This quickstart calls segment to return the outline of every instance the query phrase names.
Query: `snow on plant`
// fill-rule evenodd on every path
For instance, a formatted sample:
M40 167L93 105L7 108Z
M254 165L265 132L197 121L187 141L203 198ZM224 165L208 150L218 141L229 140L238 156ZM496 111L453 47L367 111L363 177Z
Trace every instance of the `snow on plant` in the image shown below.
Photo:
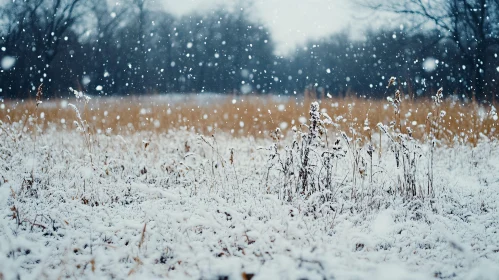
M423 171L419 171L422 167L419 160L425 156L421 147L413 137L413 131L411 127L406 127L405 133L402 132L402 125L400 117L401 113L400 107L401 103L401 93L398 89L395 93L395 99L389 98L387 99L395 109L394 120L390 122L390 127L379 122L377 126L383 134L387 136L389 140L389 147L393 153L396 165L394 176L397 183L394 189L391 189L392 192L401 194L406 197L420 197L433 196L433 176L431 162L428 168L428 179L427 188L423 187L423 175L418 178L417 174ZM434 99L435 104L441 105L442 100L442 89L440 89ZM440 118L444 117L446 112L442 111ZM432 156L430 150L430 162ZM389 85L393 83L389 81Z
M75 104L69 103L68 104L75 112L76 116L76 120L73 122L76 127L77 131L81 132L83 136L85 141L85 145L88 151L91 162L92 160L92 146L93 140L91 131L90 126L87 121L83 119L80 112L78 108ZM71 86L69 89L75 96L78 102L83 101L84 105L84 112L86 112L87 105L91 98L81 92L74 89Z
M301 126L308 128L308 132L302 132L294 127L292 145L286 145L283 153L278 147L276 137L272 137L276 142L270 149L265 182L282 182L279 186L271 188L267 183L267 191L275 190L282 199L300 204L304 201L310 212L316 212L325 203L347 200L357 202L353 207L380 206L373 198L382 190L390 194L413 199L431 197L435 196L434 181L434 147L439 135L439 125L447 113L443 110L439 111L436 122L430 114L430 148L414 139L412 127L408 126L402 132L401 109L402 98L400 90L396 90L394 98L388 99L395 110L394 119L387 125L379 123L377 127L388 142L385 155L393 154L393 160L382 156L381 151L377 156L379 164L373 164L376 153L369 125L369 114L367 112L363 130L368 132L367 140L360 137L351 120L350 129L350 138L345 131L337 131L337 140L331 148L328 142L328 131L325 126L333 124L331 118L325 113L320 113L319 102L313 102L310 107L310 122ZM341 178L334 175L338 168L347 168L352 176ZM433 98L437 108L443 101L443 92L441 88ZM349 119L352 120L352 114L354 104L349 104ZM394 85L395 79L391 78L388 85ZM272 180L273 175L280 179L276 181ZM272 169L278 172L272 174Z
M309 175L311 172L309 165L311 148L317 144L316 140L319 136L319 127L321 126L321 122L319 110L319 104L316 102L312 102L310 110L310 119L309 132L306 136L305 134L302 143L301 162L301 166L299 171L301 182L301 191L303 195L310 191L309 184Z
M75 96L77 100L84 100L87 104L91 99L91 97L87 95L85 95L82 91L78 91L70 87L69 89Z
M388 89L389 87L395 83L396 79L397 78L393 76L391 77L390 78L388 82L388 84L386 88Z
M485 141L476 147L462 145L457 149L435 144L435 191L429 195L419 189L426 184L429 145L413 138L413 129L408 127L401 133L388 124L378 123L386 150L378 159L373 139L351 134L358 128L345 131L338 130L315 102L307 124L292 129L292 137L282 137L282 129L273 130L270 139L236 138L227 133L204 136L182 129L165 133L94 134L93 165L84 159L88 154L84 137L75 137L75 131L45 129L37 138L35 156L39 162L34 171L34 184L37 188L36 195L28 196L26 181L30 171L34 137L26 137L31 131L23 131L22 141L15 141L6 134L0 134L0 242L0 271L5 279L42 278L158 278L163 277L205 279L257 277L284 278L302 277L336 279L355 274L355 278L366 279L393 272L393 266L406 273L401 278L485 278L483 273L495 274L494 268L499 258L497 191L497 142ZM362 127L367 131L372 117L368 113ZM301 169L307 172L306 186L303 180ZM399 150L398 166L394 151ZM407 260L402 268L399 259ZM304 168L305 154L309 160Z
M475 147L448 148L438 142L443 133L444 120L453 112L442 110L443 90L437 92L432 110L427 119L426 141L418 141L409 122L399 120L403 110L401 92L397 91L390 102L396 112L387 124L379 123L380 143L373 139L369 109L359 127L353 113L358 109L352 101L345 115L333 115L336 122L349 123L343 132L318 102L311 102L308 123L292 127L290 138L278 127L270 132L270 139L236 138L224 133L203 136L181 129L162 134L132 132L120 135L92 133L93 127L85 120L87 99L83 93L72 90L79 103L85 102L82 115L76 103L71 104L78 132L84 136L74 138L74 132L47 130L36 139L35 152L28 136L17 142L4 133L0 148L0 205L6 213L0 221L0 273L7 271L6 278L22 278L40 273L50 278L72 277L78 275L101 278L152 277L170 276L200 278L237 277L270 271L265 269L285 266L308 276L312 270L320 278L341 278L334 269L327 269L332 262L356 259L368 260L373 268L383 262L378 255L382 253L390 259L409 259L408 264L416 262L433 276L448 277L444 273L463 275L479 261L486 259L497 260L495 231L497 211L494 167L495 162L486 157L497 154L497 142L489 141ZM470 245L463 245L441 232L442 228L453 234L456 228L472 237ZM476 188L455 180L453 174L463 173L479 182ZM30 154L35 154L40 163L33 170ZM4 263L19 271L20 277L3 268ZM493 105L488 120L498 119ZM335 250L343 256L337 259L327 253ZM454 255L441 248L457 248ZM48 260L43 245L52 252ZM449 265L439 264L441 255ZM13 123L1 125L9 131ZM369 279L370 274L362 269L364 278ZM455 185L462 185L462 190L454 191ZM387 86L396 82L392 76ZM386 152L381 153L382 140ZM424 262L429 255L432 263ZM31 177L25 166L33 171Z
M40 84L35 95L35 105L32 109L32 114L30 114L24 118L23 124L19 131L15 133L14 125L6 126L2 125L2 130L6 131L9 136L9 138L19 145L14 148L19 148L22 136L27 124L28 119L33 130L32 146L30 156L24 159L25 163L22 175L22 182L19 189L10 188L10 194L12 198L12 205L10 209L12 213L12 218L16 220L17 227L31 225L31 230L35 226L37 226L36 219L41 216L36 216L34 220L30 222L29 218L24 215L26 201L32 199L37 199L42 191L43 187L40 183L40 178L37 173L38 169L41 167L37 160L36 154L39 153L38 148L37 133L41 129L38 125L38 108L41 103L42 105L43 88L43 84ZM12 156L11 149L6 150L9 151L8 155ZM8 180L2 176L5 183ZM0 148L6 149L6 147L0 146ZM17 133L17 137L13 135Z

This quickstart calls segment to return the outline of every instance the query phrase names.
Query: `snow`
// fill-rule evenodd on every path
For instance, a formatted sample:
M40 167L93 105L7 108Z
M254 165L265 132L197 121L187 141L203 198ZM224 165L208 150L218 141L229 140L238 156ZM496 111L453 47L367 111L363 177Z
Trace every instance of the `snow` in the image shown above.
M8 70L13 67L16 61L16 58L11 56L4 56L1 60L0 64L2 69L4 70Z
M439 61L431 57L429 57L425 59L422 65L423 65L423 69L427 72L431 72L435 71L438 65Z
M386 174L380 175L374 199L379 207L359 206L342 195L331 204L336 211L310 212L305 209L315 196L287 201L281 200L273 190L280 181L272 172L269 186L265 183L269 162L269 147L273 143L271 139L237 138L224 134L203 137L184 130L171 131L166 134L136 133L96 135L90 150L82 134L75 131L58 131L49 127L35 139L27 135L20 141L13 141L2 132L0 146L0 274L5 279L28 279L69 277L90 279L131 277L139 279L160 278L216 279L221 276L240 280L243 274L254 275L253 279L427 279L441 278L462 279L499 279L499 261L499 150L496 142L483 142L474 148L463 146L437 149L435 157L435 198L407 199L384 191L394 181ZM349 171L348 164L340 164L336 175L340 183ZM381 162L387 170L395 168L392 156L387 152ZM351 182L347 179L341 191L349 194ZM26 180L33 171L34 179L31 183ZM233 163L229 160L232 149L234 153ZM149 145L145 148L143 142L147 137ZM13 213L21 220L19 226Z

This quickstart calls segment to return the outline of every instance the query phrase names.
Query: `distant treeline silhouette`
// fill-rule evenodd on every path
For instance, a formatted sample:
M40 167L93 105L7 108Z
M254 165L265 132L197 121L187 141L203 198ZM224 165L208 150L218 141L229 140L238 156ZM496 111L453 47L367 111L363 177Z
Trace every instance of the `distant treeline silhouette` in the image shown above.
M69 86L94 94L120 95L180 92L259 93L300 94L310 88L333 95L354 94L376 97L385 96L388 77L395 76L406 93L413 97L444 87L446 92L468 97L475 93L477 98L492 100L498 86L499 62L497 45L486 48L480 56L487 58L486 62L477 66L463 52L455 41L443 36L439 29L425 29L419 32L403 28L367 31L364 40L352 40L346 31L306 43L287 56L277 56L271 34L265 26L250 19L248 9L238 9L232 12L222 9L180 17L176 17L163 10L150 7L142 0L124 0L117 6L98 0L27 0L7 3L0 8L2 23L0 29L0 57L3 68L0 73L0 95L9 98L23 98L34 95L37 86L43 82L46 96L67 96ZM489 36L499 36L495 32ZM478 89L477 81L482 82Z

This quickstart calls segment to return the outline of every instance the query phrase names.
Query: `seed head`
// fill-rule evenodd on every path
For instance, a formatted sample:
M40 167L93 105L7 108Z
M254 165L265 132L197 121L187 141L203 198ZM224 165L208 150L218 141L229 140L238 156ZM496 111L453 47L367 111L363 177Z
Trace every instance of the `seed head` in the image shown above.
M396 79L396 78L392 76L389 80L388 83L387 88L388 88L395 83Z
M395 97L394 101L398 106L401 102L401 95L400 90L397 90L395 93Z
M435 96L432 96L432 100L433 100L435 105L437 106L441 106L440 105L443 101L443 88L440 88L437 92Z
M36 105L38 108L38 105L42 103L41 99L43 94L42 89L43 84L44 83L40 84L37 90L36 97Z

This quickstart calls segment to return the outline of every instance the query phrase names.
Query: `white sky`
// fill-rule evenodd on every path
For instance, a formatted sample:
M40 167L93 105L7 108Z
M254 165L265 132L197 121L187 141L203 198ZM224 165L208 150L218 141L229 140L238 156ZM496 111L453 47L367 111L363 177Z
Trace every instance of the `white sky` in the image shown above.
M315 38L330 34L341 30L348 29L352 34L359 35L360 26L365 26L366 21L366 13L359 13L359 7L355 6L351 0L252 0L254 12L251 14L260 19L270 30L277 45L277 51L284 53L294 48L297 44L302 43L311 38ZM229 8L234 6L237 1L225 0L155 0L163 5L167 11L177 15L182 15L190 12L214 9L220 4Z

